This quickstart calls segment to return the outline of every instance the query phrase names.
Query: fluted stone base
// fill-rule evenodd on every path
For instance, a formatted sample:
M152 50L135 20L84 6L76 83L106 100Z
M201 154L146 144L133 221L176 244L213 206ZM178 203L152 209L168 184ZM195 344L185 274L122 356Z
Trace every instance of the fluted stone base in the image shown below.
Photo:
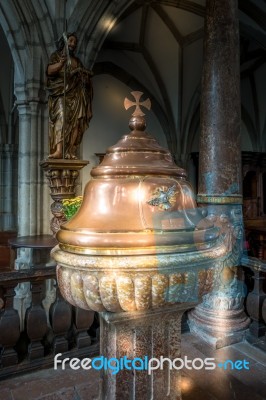
M251 320L247 317L242 308L238 309L224 309L226 310L208 309L202 304L195 307L195 309L188 313L188 322L191 332L195 334L214 348L218 349L235 343L241 342L244 338Z
M107 312L101 313L100 322L101 320L101 350L100 354L109 359L113 357L119 359L125 356L131 360L137 357L143 359L146 355L149 359L154 358L167 357L171 360L180 357L181 335L181 318L184 311L194 306L187 303L159 309L146 311L113 313ZM169 363L165 362L163 369L152 370L150 375L147 370L130 370L124 369L113 375L110 369L102 370L100 394L99 400L112 400L116 399L123 400L144 400L181 399L181 392L180 381L181 371L174 369L170 370Z

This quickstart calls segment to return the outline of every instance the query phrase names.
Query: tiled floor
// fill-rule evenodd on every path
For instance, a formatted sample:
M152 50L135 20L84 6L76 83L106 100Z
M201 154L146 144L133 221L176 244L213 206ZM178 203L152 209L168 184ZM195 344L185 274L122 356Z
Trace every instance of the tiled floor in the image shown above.
M246 360L249 364L249 370L245 369L240 370L228 368L225 371L222 367L214 370L183 370L183 400L266 400L266 353L252 346L246 342L235 344L215 351L203 342L189 333L182 336L182 352L183 356L188 355L191 359L208 357L212 357L219 362L223 362L229 359L234 361L239 360Z
M226 370L219 368L212 370L193 370L183 369L182 378L182 400L266 400L266 353L257 349L245 342L214 351L210 347L194 336L188 333L182 335L182 354L190 359L210 357L214 358L219 362L231 359L235 361L244 359L249 362L250 370ZM48 369L0 381L0 400L91 400L97 397L99 382L99 373L93 370L87 371L82 370L74 371L68 367L66 370L60 370Z
M87 371L82 370L78 371L73 371L68 367L64 370L47 369L13 378L2 381L0 381L0 400L34 400L38 399L47 400L88 400L92 399L97 395L98 389L98 383L99 373L93 370Z

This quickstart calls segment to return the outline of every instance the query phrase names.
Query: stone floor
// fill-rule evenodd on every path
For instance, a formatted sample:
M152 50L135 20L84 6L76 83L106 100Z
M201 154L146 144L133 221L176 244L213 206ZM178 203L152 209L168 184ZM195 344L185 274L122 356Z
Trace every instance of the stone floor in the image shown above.
M223 362L228 359L237 360L245 360L249 362L249 370L245 369L241 370L233 369L228 370L218 367L214 370L182 370L182 400L266 400L266 353L244 342L214 351L207 345L189 333L184 333L182 337L182 355L190 359L212 357L219 362ZM68 367L64 370L47 369L7 379L0 381L0 400L92 400L98 395L99 372L91 370L87 371L83 370L73 371Z

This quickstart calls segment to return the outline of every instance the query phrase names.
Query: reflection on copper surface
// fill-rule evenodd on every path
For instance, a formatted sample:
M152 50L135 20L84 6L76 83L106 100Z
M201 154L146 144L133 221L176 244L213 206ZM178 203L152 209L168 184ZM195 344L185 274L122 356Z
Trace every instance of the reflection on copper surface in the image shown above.
M181 379L181 389L182 393L186 393L192 390L194 385L192 379L188 377L182 376Z
M119 254L137 251L138 254L154 253L154 249L165 249L169 252L174 252L181 245L182 249L195 245L200 247L207 236L214 243L217 238L217 233L210 223L202 228L197 225L202 216L196 208L195 197L192 189L186 178L186 172L175 164L169 151L161 147L153 137L145 131L146 124L143 113L139 107L143 106L150 107L150 101L140 102L141 92L132 92L136 100L134 103L127 99L126 104L128 108L135 105L135 110L129 124L131 132L123 136L116 145L109 147L100 165L93 168L91 174L92 178L86 186L82 206L76 215L62 227L57 236L61 249L67 249L73 253L94 254L104 249L109 253L119 249Z

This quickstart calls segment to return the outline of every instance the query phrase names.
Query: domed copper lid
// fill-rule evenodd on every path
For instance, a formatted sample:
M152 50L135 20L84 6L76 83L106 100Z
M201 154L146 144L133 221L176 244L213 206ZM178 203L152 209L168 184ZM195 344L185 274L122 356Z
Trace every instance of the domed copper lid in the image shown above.
M72 253L91 254L151 254L158 251L162 253L191 250L196 247L204 248L207 242L216 240L218 232L210 227L197 228L197 224L202 217L196 209L195 197L190 185L186 180L185 170L176 166L169 151L161 147L153 137L145 131L146 123L140 105L150 109L150 100L140 103L141 92L131 92L137 101L134 103L126 99L125 104L126 109L135 104L136 108L129 123L131 132L122 137L117 144L109 148L101 164L93 169L91 173L92 178L86 186L82 205L78 212L70 221L63 225L57 235L60 248Z

